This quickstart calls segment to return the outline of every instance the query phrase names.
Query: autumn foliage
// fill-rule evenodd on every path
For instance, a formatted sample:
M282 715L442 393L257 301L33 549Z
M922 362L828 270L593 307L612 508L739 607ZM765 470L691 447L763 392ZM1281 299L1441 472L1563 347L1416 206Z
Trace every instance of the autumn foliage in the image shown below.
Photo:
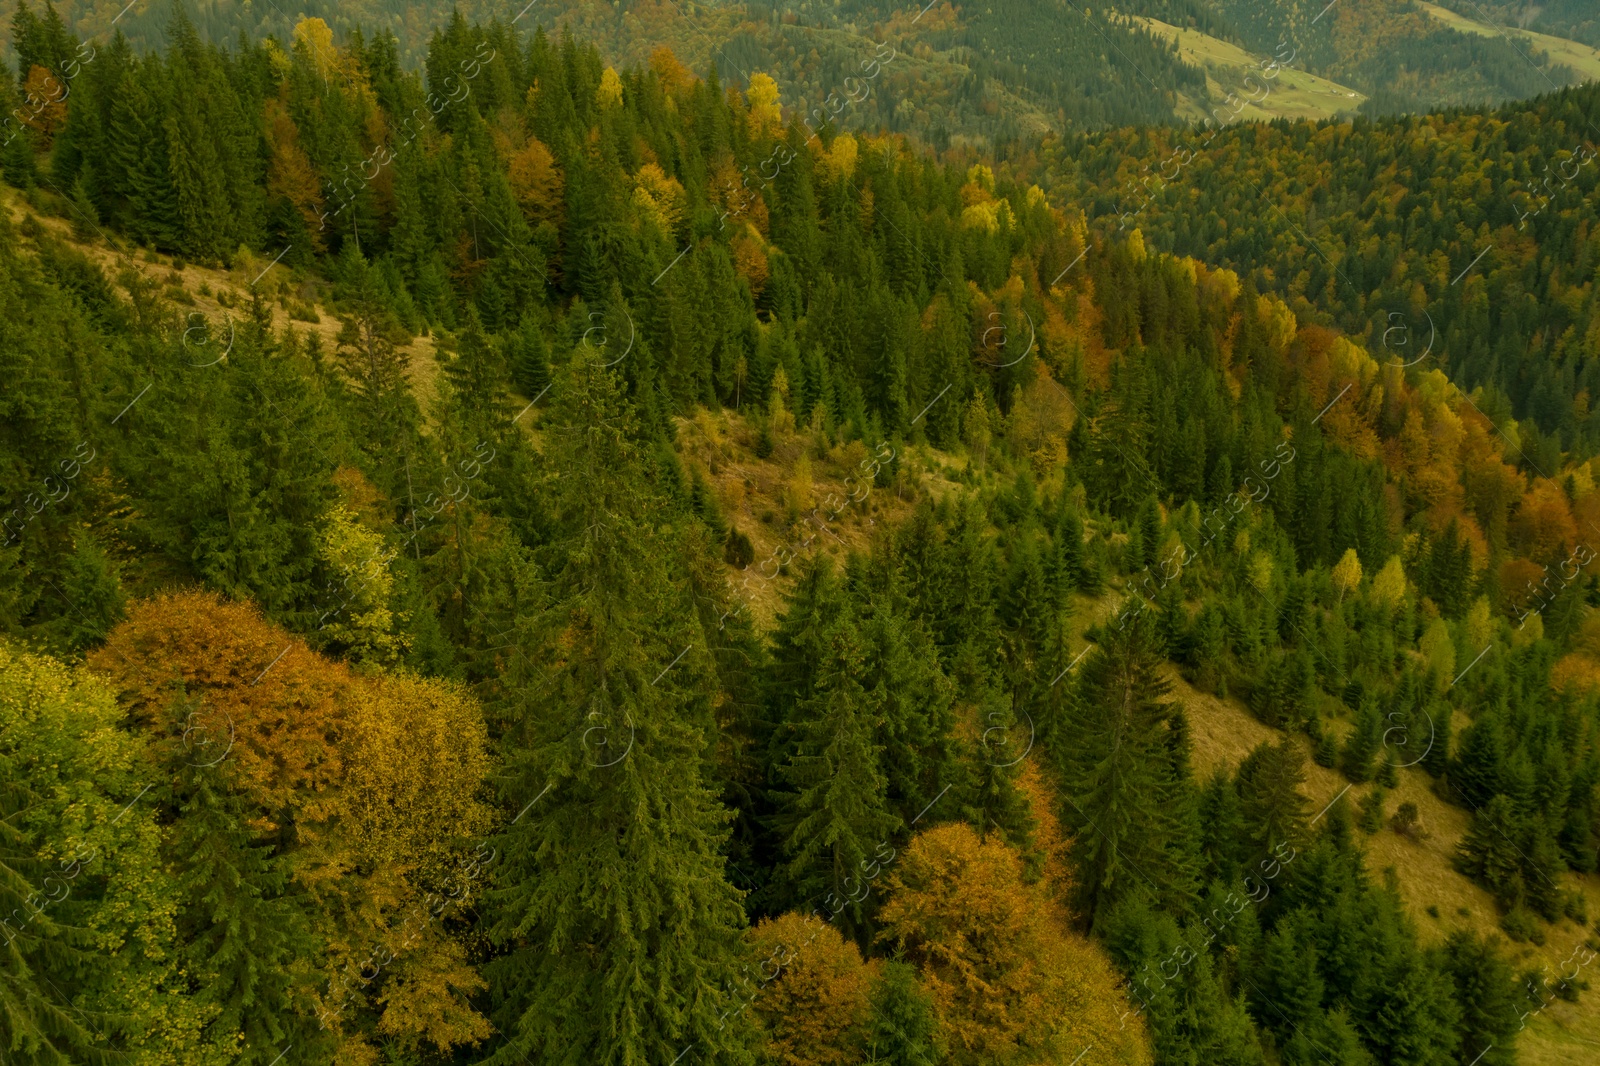
M761 1020L768 1055L784 1066L845 1066L859 1061L865 1037L871 983L877 971L877 962L865 963L855 944L845 940L836 927L815 916L788 913L759 923L748 934L757 965L749 974L752 985L760 985L753 1005Z
M914 837L889 876L888 899L880 915L884 928L879 938L915 962L932 994L953 1063L1069 1062L1088 1045L1082 1063L1149 1063L1150 1056L1135 1028L1118 1024L1126 1005L1109 959L1087 940L1066 930L1057 906L1040 886L1026 883L1021 856L997 838L981 839L968 824L947 824Z
M434 919L429 890L466 902L483 887L463 880L459 856L491 830L489 812L481 795L489 764L483 719L475 700L448 682L403 675L364 675L322 657L246 604L231 602L212 592L182 592L159 596L136 606L88 663L110 681L137 727L151 734L153 748L168 765L214 765L243 799L257 840L282 850L299 890L315 901L328 981L322 1009L347 1018L351 994L336 979L348 967L369 967L374 942L392 958L364 989L379 1012L378 1030L407 1044L425 1041L441 1049L483 1040L491 1030L463 996L485 987L462 946ZM343 1055L360 1061L368 1055L360 1036L346 1033Z

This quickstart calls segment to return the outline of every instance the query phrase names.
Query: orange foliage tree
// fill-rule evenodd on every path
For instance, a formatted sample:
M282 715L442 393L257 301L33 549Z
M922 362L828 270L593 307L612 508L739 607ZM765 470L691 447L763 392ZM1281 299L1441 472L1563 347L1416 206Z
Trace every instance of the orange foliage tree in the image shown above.
M273 97L265 102L263 118L268 149L267 194L271 199L286 201L298 213L315 242L321 247L321 212L323 200L319 178L309 158L300 145L298 130L283 100Z
M951 824L930 829L912 840L889 878L888 897L879 917L884 927L879 936L917 965L932 996L953 1064L964 1066L995 1063L1070 1062L1081 1052L1080 1066L1150 1063L1150 1052L1142 1031L1118 1022L1127 1006L1110 960L1094 944L1066 929L1061 913L1041 885L1026 884L1021 856L994 837L984 840L967 824Z
M769 278L769 262L762 240L747 229L733 238L731 247L735 269L749 284L753 296L759 298Z
M530 137L525 146L511 157L509 165L509 180L514 194L529 220L535 224L547 221L559 225L562 210L564 178L549 149L536 138Z
M765 1035L767 1055L784 1066L842 1066L862 1061L871 986L877 964L864 962L855 944L845 940L836 927L816 917L790 913L758 923L747 935L758 963L759 988L752 1002Z
M66 100L69 90L59 77L37 63L30 70L23 86L26 102L20 113L25 124L42 135L43 146L47 148L56 133L65 124L67 109Z
M109 678L136 727L152 733L156 750L227 767L229 782L245 801L257 839L286 855L295 885L310 899L324 953L318 964L329 975L376 968L379 974L354 989L332 976L322 1002L335 1019L363 1001L379 1011L376 1027L406 1047L425 1040L442 1049L487 1038L490 1026L464 999L485 987L461 944L439 926L440 900L466 902L479 887L461 874L461 847L490 831L490 809L480 800L488 767L484 723L476 701L448 683L405 676L363 676L317 654L251 607L205 591L162 595L135 606L88 663ZM363 1038L349 1033L342 1056L365 1057Z
M1523 497L1510 520L1509 532L1513 545L1521 552L1538 563L1549 565L1560 562L1568 547L1576 541L1577 530L1566 495L1560 485L1550 479L1539 479Z

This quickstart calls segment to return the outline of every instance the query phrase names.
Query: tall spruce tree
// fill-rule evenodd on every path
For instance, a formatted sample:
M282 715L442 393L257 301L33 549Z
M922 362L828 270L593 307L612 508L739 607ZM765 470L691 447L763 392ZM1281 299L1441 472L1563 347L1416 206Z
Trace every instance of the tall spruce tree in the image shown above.
M831 620L823 635L822 650L811 692L795 708L796 745L778 774L788 789L781 802L779 817L788 862L785 871L797 901L821 908L854 932L863 929L872 857L902 822L889 808L881 749L877 742L880 705L861 685L863 651L853 616L846 612Z
M258 840L249 827L251 813L228 782L234 767L230 760L207 766L176 751L170 761L175 784L169 800L178 816L166 850L177 874L180 903L177 927L186 951L185 967L194 982L194 997L211 1014L210 1031L223 1046L241 1035L250 1051L247 1061L266 1065L285 1043L311 1054L331 1052L325 1032L296 1004L295 972L298 961L316 958L317 946L297 900L287 894L288 878L271 842Z
M518 812L496 842L505 860L490 898L484 926L499 954L487 964L502 1040L487 1061L625 1065L671 1062L692 1047L699 1062L748 1062L747 1041L728 982L733 976L743 915L738 894L725 880L721 855L728 820L703 773L703 753L711 740L701 667L704 639L672 567L677 534L656 524L664 502L636 475L641 459L633 412L614 374L578 361L562 374L548 429L551 462L561 474L553 496L557 533L544 553L552 608L525 623L524 657L549 665L541 685L532 678L511 727L506 800Z
M1194 841L1182 837L1183 811L1192 807L1191 786L1174 764L1173 740L1182 730L1179 711L1166 699L1171 685L1161 676L1162 656L1152 617L1145 611L1126 626L1107 635L1106 643L1084 661L1074 704L1057 747L1067 794L1066 820L1075 830L1079 912L1093 928L1118 900L1137 888L1180 908L1193 892Z

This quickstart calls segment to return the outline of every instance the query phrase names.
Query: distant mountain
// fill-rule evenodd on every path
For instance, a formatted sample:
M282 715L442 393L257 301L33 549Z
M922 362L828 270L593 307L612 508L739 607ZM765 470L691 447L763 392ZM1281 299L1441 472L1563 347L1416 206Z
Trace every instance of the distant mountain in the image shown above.
M1442 5L1468 17L1491 18L1510 26L1569 39L1600 48L1600 7L1591 0L1544 0L1538 4L1523 0L1442 0Z
M1454 0L1460 18L1428 3L1406 0L1296 0L1264 5L1257 0L1210 0L1215 10L1235 28L1246 48L1270 53L1283 42L1294 48L1305 69L1353 87L1369 97L1365 110L1376 113L1431 109L1445 105L1491 103L1533 96L1600 75L1600 63L1590 47L1554 55L1550 43L1499 34L1477 0Z
M1253 94L1245 75L1275 62L1301 71L1299 100L1280 95L1296 116L1324 117L1359 107L1372 114L1517 100L1600 76L1600 53L1582 40L1600 44L1600 18L1574 0L1534 8L1520 3L1450 0L1448 8L1412 0L1121 0L1108 8L1078 0L1012 0L966 4L935 0L922 7L891 0L802 0L800 4L581 0L303 0L287 7L274 0L198 0L185 6L203 37L219 42L288 34L300 17L322 17L341 41L351 30L394 32L402 65L420 67L434 26L454 8L470 19L494 19L595 40L613 64L641 63L662 44L697 71L716 65L723 79L742 86L758 70L777 79L784 103L813 125L830 114L838 126L902 131L942 147L950 143L990 144L1020 135L1195 120ZM118 30L138 49L162 44L175 7L170 0L142 0L126 10L118 0L63 0L57 7L67 27L83 39L105 41ZM8 20L20 0L0 0L0 19ZM1225 115L1261 119L1265 112L1234 108Z

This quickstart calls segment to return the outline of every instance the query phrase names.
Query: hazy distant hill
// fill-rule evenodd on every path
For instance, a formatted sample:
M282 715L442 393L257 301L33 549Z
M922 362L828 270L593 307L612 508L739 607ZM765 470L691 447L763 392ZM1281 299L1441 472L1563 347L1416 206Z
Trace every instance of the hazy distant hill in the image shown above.
M1546 5L1530 20L1523 4L1453 0L1454 12L1409 0L1287 0L1123 0L1111 7L1061 0L1033 0L916 6L892 0L805 0L797 5L764 3L565 0L309 0L192 0L186 5L202 36L218 42L272 35L284 40L299 17L322 17L340 40L353 28L394 32L402 65L420 66L432 28L454 8L470 18L569 28L618 65L643 62L654 48L665 44L697 71L715 63L724 79L743 85L757 69L775 76L786 103L814 123L824 108L845 128L892 128L942 145L950 141L986 143L1020 134L1187 120L1212 112L1256 65L1287 57L1287 65L1351 90L1311 102L1331 116L1343 108L1390 112L1526 98L1600 74L1600 51L1553 37L1499 34L1493 26L1527 23L1538 31L1600 42L1600 19L1574 0ZM57 6L69 28L85 39L108 40L114 24L138 48L161 44L173 10L171 0L141 0L126 11L118 0L64 0ZM1184 52L1144 20L1150 17L1185 31ZM0 17L7 21L19 0L0 0Z
M1368 111L1420 110L1444 105L1486 103L1525 98L1585 79L1582 60L1553 54L1527 41L1508 40L1487 27L1443 21L1427 10L1428 5L1405 0L1292 0L1267 5L1253 0L1210 0L1214 8L1236 28L1245 46L1268 53L1285 41L1296 49L1305 69L1350 86L1369 96ZM1477 0L1457 0L1456 8L1473 19L1484 18Z

